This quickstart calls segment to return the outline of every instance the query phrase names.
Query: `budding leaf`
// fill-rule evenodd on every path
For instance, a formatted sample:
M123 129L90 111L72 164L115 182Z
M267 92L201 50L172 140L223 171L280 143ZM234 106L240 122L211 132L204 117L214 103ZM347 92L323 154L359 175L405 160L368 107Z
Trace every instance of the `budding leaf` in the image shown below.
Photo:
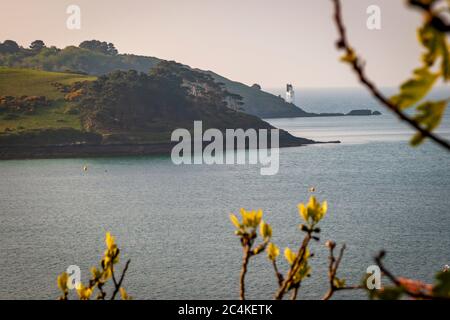
M414 118L414 120L429 131L433 131L440 123L446 109L448 103L445 99L440 101L432 102L426 102L417 107L418 113ZM416 146L423 142L425 137L420 133L417 133L411 141L412 146Z
M260 225L260 233L263 238L266 239L270 238L272 235L272 230L271 226L263 221L262 221Z
M293 252L292 251L290 248L286 248L284 252L284 255L286 259L289 263L290 264L292 265L294 262L296 258L296 254Z
M433 73L429 71L427 67L424 67L419 69L414 70L414 76L401 85L399 94L391 98L391 102L396 105L401 109L409 108L410 107L425 97L431 89L438 78L440 73Z
M438 30L433 27L431 23L427 23L421 28L420 28L418 33L419 39L422 44L428 51L423 55L423 60L427 66L432 66L440 56L442 59L441 68L442 76L446 81L450 80L450 59L448 46L447 41L445 34Z
M238 229L242 228L241 227L241 225L239 219L235 216L237 215L231 214L230 217L230 219L233 225Z
M267 254L268 258L272 261L275 261L278 256L279 256L280 252L279 248L274 244L270 242L267 248Z

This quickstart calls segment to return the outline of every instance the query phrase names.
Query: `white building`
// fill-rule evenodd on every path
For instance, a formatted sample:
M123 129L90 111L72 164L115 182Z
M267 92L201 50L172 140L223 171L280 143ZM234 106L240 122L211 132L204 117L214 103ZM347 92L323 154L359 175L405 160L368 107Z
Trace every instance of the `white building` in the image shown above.
M295 103L295 93L292 84L287 84L286 91L286 99L285 99L287 103Z

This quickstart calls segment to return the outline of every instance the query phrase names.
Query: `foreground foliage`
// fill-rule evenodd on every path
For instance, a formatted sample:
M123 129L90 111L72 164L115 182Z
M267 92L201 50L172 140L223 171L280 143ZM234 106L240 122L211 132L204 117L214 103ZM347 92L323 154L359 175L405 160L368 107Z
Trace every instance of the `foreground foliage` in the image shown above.
M434 87L441 83L448 85L450 78L450 53L448 39L450 31L450 25L445 21L450 12L450 2L446 0L408 0L408 4L412 7L420 9L423 15L423 24L418 30L418 39L424 50L421 60L421 65L413 71L412 76L401 85L399 93L390 98L386 97L370 78L365 74L365 63L362 57L358 56L355 50L350 44L344 24L342 14L341 0L332 0L334 4L334 16L339 35L337 47L344 52L341 60L349 64L360 82L381 104L394 113L402 120L414 128L416 132L411 141L412 146L416 146L423 142L426 137L450 151L450 143L433 132L440 124L446 109L450 101L450 97L437 100L425 100ZM412 107L416 107L416 112L412 117L404 111Z
M284 251L284 258L289 266L288 270L284 274L279 268L280 248L271 241L273 231L271 226L263 219L263 210L240 210L240 220L235 214L230 214L230 219L235 228L235 235L239 237L243 252L242 264L240 278L240 300L246 300L245 280L251 258L265 252L268 260L272 266L278 285L273 298L279 301L289 295L291 300L296 300L302 283L312 274L312 267L310 261L314 255L310 249L311 240L320 242L318 224L327 215L328 205L326 201L320 203L315 196L311 196L307 204L302 203L298 204L298 212L302 222L298 228L304 235L297 251L286 247ZM375 258L375 262L385 277L390 281L389 285L376 289L368 289L369 277L365 275L361 284L348 286L345 279L338 277L338 269L343 258L346 245L342 245L337 255L335 255L336 243L332 241L326 241L325 245L329 251L329 263L328 272L329 288L321 299L328 300L337 292L345 290L366 290L370 299L392 300L406 298L426 300L450 300L450 274L448 268L438 273L434 284L427 284L420 281L396 276L385 267L383 260L386 252L380 252ZM87 284L80 282L74 284L72 276L65 272L58 276L57 281L58 286L62 293L59 300L68 300L71 285L75 285L77 295L80 300L91 300L97 291L96 300L114 300L119 292L122 300L131 300L123 286L123 282L131 260L126 262L120 277L116 277L116 267L119 262L120 251L113 236L108 232L105 239L106 249L99 268L91 267L91 278ZM108 295L105 289L109 281L112 285L112 292Z
M100 263L100 268L94 267L91 268L91 278L88 284L86 285L81 282L75 283L75 287L79 300L89 300L93 295L95 290L97 289L98 293L96 297L97 300L104 300L108 298L113 301L119 292L123 300L129 300L130 298L122 285L123 285L124 278L129 266L130 260L127 261L125 266L119 279L118 280L115 271L115 267L119 262L120 250L116 244L113 236L108 231L105 241L107 247ZM69 300L69 290L71 286L71 279L68 273L65 272L58 276L57 281L58 286L62 293L62 295L58 298L61 300ZM109 280L112 280L113 288L113 292L109 295L105 292L104 287Z
M278 267L278 258L280 254L280 248L271 241L273 231L271 226L263 220L263 210L248 211L244 209L240 209L241 220L234 214L230 214L230 220L236 229L235 234L239 237L243 252L240 280L240 300L246 299L245 280L251 258L266 251L269 262L273 267L278 286L273 298L280 300L289 295L293 301L297 298L302 282L310 276L313 271L309 260L314 256L310 249L311 241L320 241L318 235L320 231L318 225L325 216L328 210L327 201L320 203L315 196L311 196L307 204L302 203L298 204L298 212L303 224L299 224L299 229L304 235L298 249L294 251L289 248L285 248L284 257L290 267L284 275ZM435 285L426 284L419 281L395 276L385 267L382 261L386 253L382 252L374 259L376 263L384 275L393 284L377 289L370 290L367 285L369 280L366 274L363 278L363 283L356 285L347 285L345 279L338 277L338 269L343 258L346 247L345 244L340 248L339 253L335 256L336 242L326 240L325 245L329 251L329 262L328 273L329 287L322 299L327 300L331 298L335 292L346 290L366 290L371 299L399 299L405 297L417 299L444 300L450 300L450 272L443 271L437 274ZM258 244L258 230L261 240Z

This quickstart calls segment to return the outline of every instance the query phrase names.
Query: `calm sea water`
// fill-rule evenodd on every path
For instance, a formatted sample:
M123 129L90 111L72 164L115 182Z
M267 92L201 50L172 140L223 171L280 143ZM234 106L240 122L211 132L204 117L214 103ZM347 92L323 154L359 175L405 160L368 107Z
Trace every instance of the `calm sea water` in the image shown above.
M261 177L258 166L174 166L169 157L136 157L122 158L9 161L0 161L0 299L53 299L57 297L56 277L70 265L81 266L83 281L89 277L88 268L98 263L104 249L103 235L109 230L115 235L122 252L122 260L132 259L125 285L131 295L139 299L233 299L238 297L238 281L241 257L240 246L228 218L229 212L236 212L241 208L262 208L266 219L274 228L274 241L281 247L297 248L303 237L296 226L301 222L295 206L309 198L309 186L316 186L318 199L328 199L330 212L322 224L321 242L313 245L313 276L305 281L299 296L304 299L320 299L327 289L327 251L323 244L328 239L347 244L348 248L339 273L349 284L358 283L380 249L387 249L386 264L397 274L432 282L434 273L450 262L450 158L447 152L429 143L415 150L408 145L409 131L390 116L362 117L269 120L274 124L300 136L322 140L343 140L341 145L323 145L281 149L279 175ZM271 298L277 288L272 269L262 254L251 261L247 283L249 298ZM366 298L362 292L337 293L336 298ZM450 138L450 127L447 120L440 132ZM89 171L82 172L83 165L88 165Z

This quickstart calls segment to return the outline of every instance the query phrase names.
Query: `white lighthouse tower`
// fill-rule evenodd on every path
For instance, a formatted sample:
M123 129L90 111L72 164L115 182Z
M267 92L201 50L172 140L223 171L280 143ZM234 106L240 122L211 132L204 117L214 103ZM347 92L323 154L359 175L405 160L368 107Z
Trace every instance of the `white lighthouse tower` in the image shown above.
M287 103L294 103L295 101L295 93L292 84L287 84L286 89L286 99L285 99Z

